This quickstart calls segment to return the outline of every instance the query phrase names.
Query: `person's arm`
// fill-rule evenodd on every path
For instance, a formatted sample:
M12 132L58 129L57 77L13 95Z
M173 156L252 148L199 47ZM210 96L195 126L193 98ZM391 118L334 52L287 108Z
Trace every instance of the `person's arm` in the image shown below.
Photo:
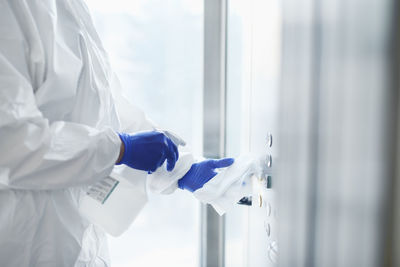
M112 170L120 153L121 141L117 133L110 129L99 130L81 124L59 121L51 123L45 118L37 107L28 69L30 62L21 60L22 56L14 56L20 53L24 55L23 46L15 39L15 47L21 47L21 51L17 51L10 45L0 45L0 187L6 187L20 189L57 189L95 183L108 175Z

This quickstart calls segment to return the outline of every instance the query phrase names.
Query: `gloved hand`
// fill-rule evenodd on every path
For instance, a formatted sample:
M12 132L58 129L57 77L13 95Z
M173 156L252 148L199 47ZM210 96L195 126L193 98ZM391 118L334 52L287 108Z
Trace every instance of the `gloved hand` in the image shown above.
M179 157L179 153L176 145L163 132L157 131L149 131L130 135L132 134L119 133L120 138L124 144L124 153L121 160L116 165L123 164L135 169L147 171L150 173L155 172L158 167L162 166L165 160L167 160L167 170L172 171L175 166L175 164Z
M214 169L227 167L233 164L234 160L233 158L218 159L220 160L211 159L196 163L193 164L190 169L178 182L178 188L185 189L191 192L193 192L200 188L211 179L218 174Z

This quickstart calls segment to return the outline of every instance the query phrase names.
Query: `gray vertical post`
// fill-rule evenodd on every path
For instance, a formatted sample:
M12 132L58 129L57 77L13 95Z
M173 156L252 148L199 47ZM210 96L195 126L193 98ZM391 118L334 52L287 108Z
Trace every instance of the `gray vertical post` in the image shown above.
M225 150L225 96L226 88L225 84L226 76L226 0L204 0L204 90L203 94L204 104L204 120L203 124L204 128L204 143L203 148L205 157L214 158L218 158L224 156ZM219 216L210 205L202 205L201 212L201 267L224 267L224 217Z

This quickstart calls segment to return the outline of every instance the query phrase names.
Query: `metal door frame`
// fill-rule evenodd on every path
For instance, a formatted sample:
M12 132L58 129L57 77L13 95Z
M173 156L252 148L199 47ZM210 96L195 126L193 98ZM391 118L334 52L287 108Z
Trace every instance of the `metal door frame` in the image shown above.
M227 24L227 0L204 0L204 74L203 97L203 153L206 158L219 158L225 156L225 139L226 95L226 46ZM223 267L225 264L224 260L225 256L225 217L217 214L213 208L209 205L202 204L201 211L201 245L200 266L205 267Z

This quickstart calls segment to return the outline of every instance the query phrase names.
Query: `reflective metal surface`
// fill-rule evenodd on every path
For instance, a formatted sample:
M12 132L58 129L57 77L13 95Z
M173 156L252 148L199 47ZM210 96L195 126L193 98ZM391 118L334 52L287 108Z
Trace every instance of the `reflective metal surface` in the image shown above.
M268 256L271 262L273 263L277 263L278 257L278 245L276 241L273 241L273 242L269 244L268 249Z
M272 167L272 155L270 154L269 153L266 157L266 163L268 168Z
M289 267L348 267L359 266L368 267L383 266L389 226L389 200L394 167L393 161L394 127L395 118L393 110L397 103L398 75L393 67L393 62L398 63L398 54L394 49L393 37L398 35L395 13L398 0L329 0L325 1L307 0L283 0L283 64L281 102L281 127L279 137L279 177L277 181L280 201L279 218L280 223L279 266Z
M272 135L273 134L269 133L267 135L267 145L268 147L272 147L273 139Z
M212 158L216 158L223 157L225 153L225 100L226 89L225 82L226 76L225 72L226 64L225 54L226 44L226 0L204 0L204 85L203 100L204 106L203 123L203 153L205 157ZM201 210L201 266L206 267L211 266L220 267L224 267L224 228L225 218L218 215L210 205L203 204Z

